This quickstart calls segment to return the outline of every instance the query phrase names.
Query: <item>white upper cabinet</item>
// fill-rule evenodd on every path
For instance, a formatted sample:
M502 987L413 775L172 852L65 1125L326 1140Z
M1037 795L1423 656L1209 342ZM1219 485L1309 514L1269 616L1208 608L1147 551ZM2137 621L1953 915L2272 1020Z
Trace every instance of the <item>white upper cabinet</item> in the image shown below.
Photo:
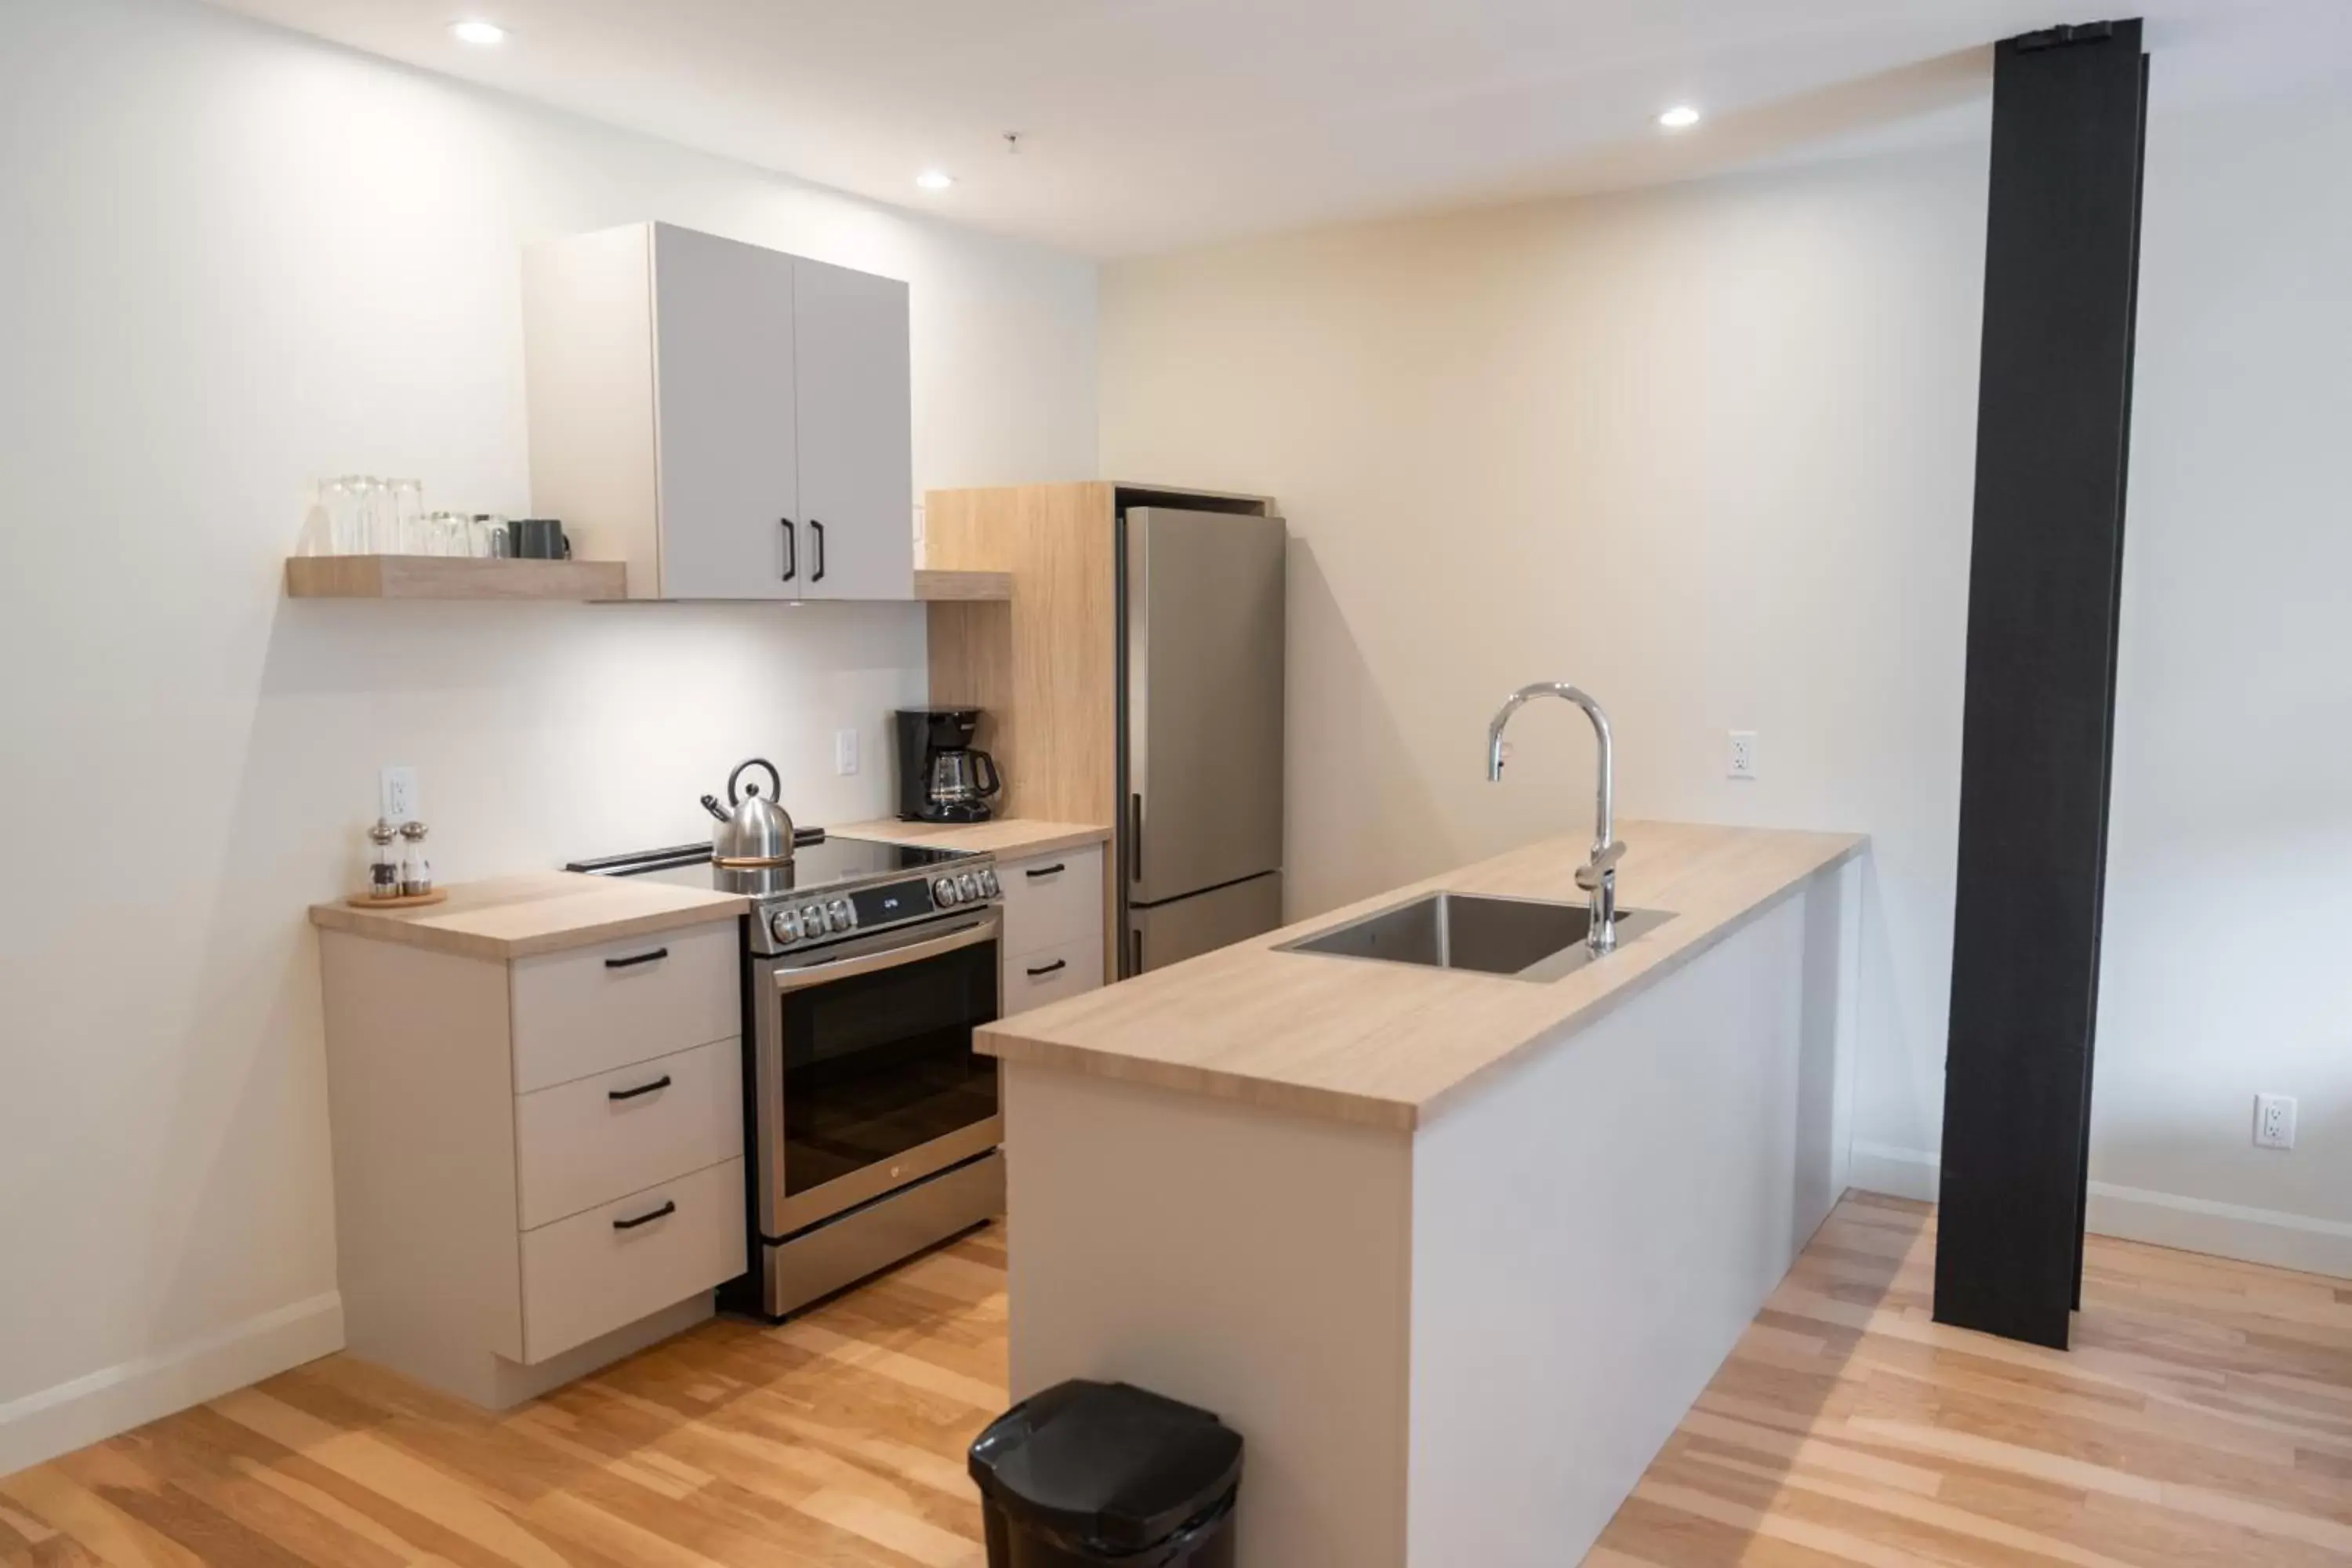
M793 263L798 405L799 507L810 548L808 596L877 599L912 596L910 407L908 288L904 283L802 258Z
M907 285L667 225L640 225L534 247L525 260L525 337L534 511L563 520L580 557L626 561L631 596L684 599L910 598L912 595L910 402Z
M799 515L794 322L794 261L781 253L665 226L655 226L653 247L656 473L662 597L686 599L798 596L793 530Z

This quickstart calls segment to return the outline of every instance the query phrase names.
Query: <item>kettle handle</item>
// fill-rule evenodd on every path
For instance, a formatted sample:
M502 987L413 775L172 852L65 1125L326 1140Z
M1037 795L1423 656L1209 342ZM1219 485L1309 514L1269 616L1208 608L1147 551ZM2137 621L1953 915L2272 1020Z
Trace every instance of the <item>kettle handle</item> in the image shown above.
M780 801L782 793L780 774L774 765L764 759L754 758L739 764L728 780L727 796L728 804L731 806L741 804L737 784L745 771L754 767L763 770L768 774L772 789L771 800ZM754 795L758 793L755 786L749 792Z
M983 780L977 785L983 797L994 797L1002 792L1002 781L991 753L974 749L972 755Z

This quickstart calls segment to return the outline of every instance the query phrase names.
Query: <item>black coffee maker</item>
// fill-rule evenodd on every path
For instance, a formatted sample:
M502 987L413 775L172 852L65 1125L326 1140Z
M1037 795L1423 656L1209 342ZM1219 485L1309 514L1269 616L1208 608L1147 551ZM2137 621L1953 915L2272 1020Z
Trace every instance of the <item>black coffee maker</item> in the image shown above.
M993 816L989 802L1002 793L1002 781L991 754L971 745L982 711L969 708L925 708L894 712L899 777L898 816L904 820L940 823L971 823L989 820Z

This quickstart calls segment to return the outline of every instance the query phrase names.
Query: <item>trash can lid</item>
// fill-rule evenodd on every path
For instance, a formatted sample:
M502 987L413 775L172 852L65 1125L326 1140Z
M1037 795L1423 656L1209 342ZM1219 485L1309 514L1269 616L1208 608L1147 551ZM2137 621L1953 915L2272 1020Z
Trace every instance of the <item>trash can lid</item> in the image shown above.
M1073 1380L1032 1397L996 1419L971 1446L969 1463L975 1483L1014 1519L1071 1539L1134 1552L1158 1544L1232 1489L1240 1476L1243 1438L1212 1414L1127 1384Z

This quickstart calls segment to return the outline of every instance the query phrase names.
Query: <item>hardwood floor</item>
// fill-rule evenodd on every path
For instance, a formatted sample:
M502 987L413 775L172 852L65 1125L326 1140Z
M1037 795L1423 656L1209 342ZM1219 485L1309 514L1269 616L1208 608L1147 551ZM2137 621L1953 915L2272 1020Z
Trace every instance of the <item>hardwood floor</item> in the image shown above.
M331 1358L0 1482L0 1563L184 1568L191 1564L463 1564L468 1568L977 1567L982 1553L962 1449L1004 1400L1003 1234L991 1228L780 1330L718 1321L504 1417L490 1417L346 1358ZM2352 1561L2352 1284L2094 1238L2076 1351L2064 1356L1934 1326L1927 1316L1933 1222L1926 1207L1854 1194L1825 1226L1588 1558L1589 1568L1871 1568L2344 1564Z
M1930 1319L1934 1226L1928 1206L1850 1194L1804 1254L1587 1559L1588 1568L1802 1568L2072 1564L2080 1568L2352 1563L2352 1284L2093 1237L2072 1352L2053 1352L1934 1324Z

